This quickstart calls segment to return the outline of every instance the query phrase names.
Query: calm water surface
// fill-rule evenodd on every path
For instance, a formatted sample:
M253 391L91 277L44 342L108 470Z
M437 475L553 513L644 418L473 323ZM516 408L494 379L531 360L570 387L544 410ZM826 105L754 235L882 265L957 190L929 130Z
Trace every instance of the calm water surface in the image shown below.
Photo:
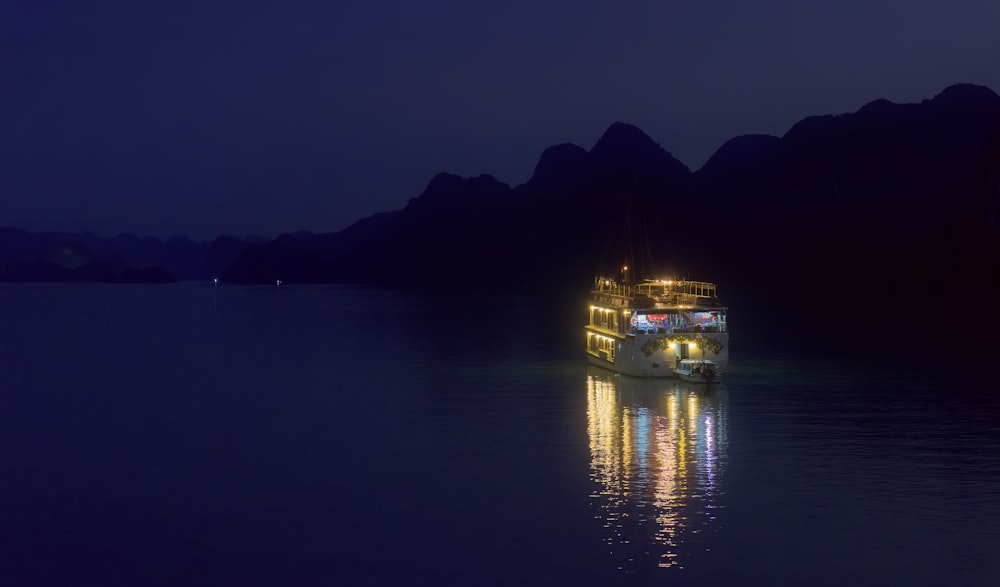
M733 312L733 359L725 386L710 390L620 377L585 366L580 356L583 299L554 304L513 297L446 297L329 287L251 288L183 284L167 286L0 285L0 585L337 585L372 584L875 585L995 585L1000 583L1000 405L997 380L981 373L940 373L934 365L895 362L885 368L848 359L809 359L797 349L757 349Z

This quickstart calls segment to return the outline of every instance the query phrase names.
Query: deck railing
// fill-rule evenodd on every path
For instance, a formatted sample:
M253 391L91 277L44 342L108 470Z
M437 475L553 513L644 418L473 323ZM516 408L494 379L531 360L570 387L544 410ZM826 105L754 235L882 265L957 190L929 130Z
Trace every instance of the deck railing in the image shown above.
M728 332L724 324L720 326L698 327L689 327L685 328L675 327L659 327L639 328L630 326L627 332L629 334L695 334L702 333L706 334L713 333L723 333Z

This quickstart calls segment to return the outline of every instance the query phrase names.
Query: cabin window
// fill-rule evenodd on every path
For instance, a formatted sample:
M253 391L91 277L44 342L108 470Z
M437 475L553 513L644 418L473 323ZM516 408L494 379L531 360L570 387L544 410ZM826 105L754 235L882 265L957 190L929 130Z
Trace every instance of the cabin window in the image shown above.
M592 308L590 315L590 324L596 327L609 330L619 331L620 319L616 310L605 308Z
M620 344L615 339L600 335L594 334L588 335L587 351L596 356L602 356L610 361L614 361L616 346L620 349Z
M684 332L726 332L726 319L724 311L681 311L677 317L678 321L677 327Z
M660 311L655 313L647 312L638 312L631 317L629 327L629 332L670 334L680 328L683 321L679 313L675 311Z

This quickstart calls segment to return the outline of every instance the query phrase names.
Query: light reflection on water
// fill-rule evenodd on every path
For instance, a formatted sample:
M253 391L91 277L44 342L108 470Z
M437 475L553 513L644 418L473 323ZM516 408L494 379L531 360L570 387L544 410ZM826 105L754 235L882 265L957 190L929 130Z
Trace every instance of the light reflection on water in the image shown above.
M608 544L624 572L631 572L648 561L662 568L684 568L685 541L717 524L715 514L723 488L727 446L727 392L723 386L705 386L670 380L641 380L595 370L587 374L587 414L593 503L600 511L594 516L603 521Z
M177 283L177 287L0 286L0 493L6 531L0 537L0 585L189 585L205 578L224 585L708 585L1000 585L1000 404L997 379L992 371L979 381L919 359L901 364L788 355L754 358L744 355L727 370L728 390L708 391L587 370L575 346L522 299L494 300L496 330L458 329L441 319L437 297L324 287L282 287L279 305L274 287L234 288ZM481 311L482 300L464 297L448 307Z

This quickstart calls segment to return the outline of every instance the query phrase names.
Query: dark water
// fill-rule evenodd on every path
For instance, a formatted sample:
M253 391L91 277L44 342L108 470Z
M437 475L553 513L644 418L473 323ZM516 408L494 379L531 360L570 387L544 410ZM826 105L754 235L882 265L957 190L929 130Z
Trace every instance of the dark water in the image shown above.
M1000 397L990 373L940 372L936 365L894 363L883 368L846 359L811 359L798 349L755 348L752 333L735 333L727 385L714 391L622 378L587 368L578 354L583 316L573 300L561 306L508 297L435 296L325 287L239 288L189 284L172 286L2 286L0 294L0 585L353 585L357 584L994 585L1000 583Z

